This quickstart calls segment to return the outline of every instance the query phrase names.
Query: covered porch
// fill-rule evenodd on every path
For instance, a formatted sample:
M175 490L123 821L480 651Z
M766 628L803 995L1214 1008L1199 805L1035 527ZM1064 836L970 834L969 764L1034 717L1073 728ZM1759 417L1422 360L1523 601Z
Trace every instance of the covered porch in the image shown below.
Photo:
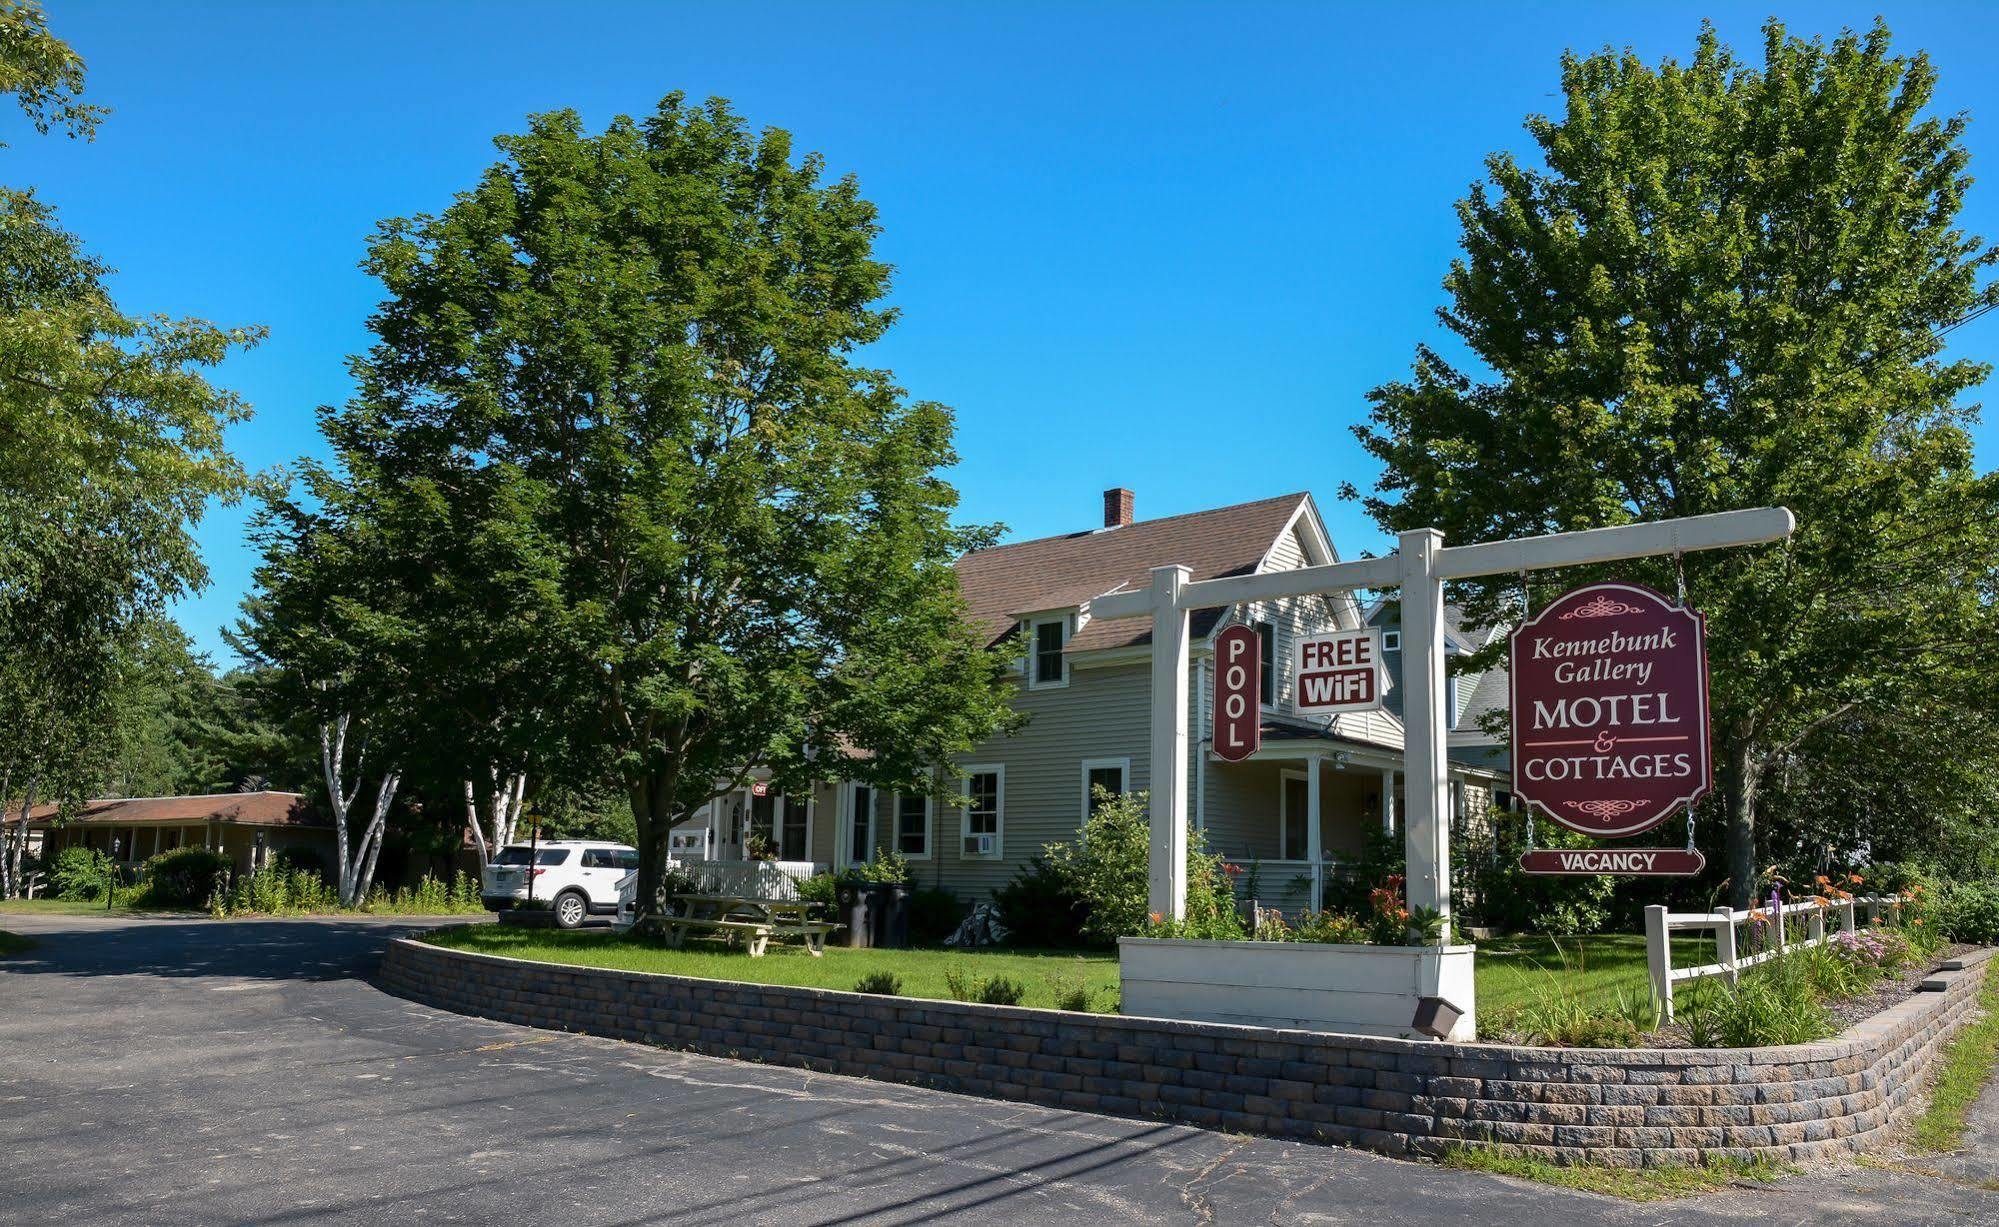
M1401 750L1342 737L1325 730L1272 721L1264 726L1261 749L1244 762L1230 763L1209 751L1195 759L1194 825L1206 834L1209 849L1243 868L1234 883L1240 900L1294 914L1352 902L1375 883L1361 881L1361 863L1371 838L1398 836L1404 786ZM1455 833L1468 815L1483 813L1491 794L1490 772L1453 762L1450 774L1451 826Z

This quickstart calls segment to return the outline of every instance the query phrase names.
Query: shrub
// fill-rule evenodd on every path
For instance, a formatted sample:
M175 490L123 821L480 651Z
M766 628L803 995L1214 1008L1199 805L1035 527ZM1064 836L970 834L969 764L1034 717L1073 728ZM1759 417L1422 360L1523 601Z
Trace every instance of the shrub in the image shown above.
M379 885L372 890L366 906L367 910L396 915L447 915L482 910L477 883L462 871L458 871L449 883L427 872L413 887L403 887L392 892Z
M1026 990L1020 982L1004 976L974 979L955 970L946 972L946 985L953 998L960 1001L1000 1005L1018 1005L1024 998Z
M49 876L51 884L58 898L69 900L95 899L101 896L112 879L114 866L107 854L95 849L78 846L64 847L55 854Z
M1953 941L1980 944L1999 943L1999 880L1954 883L1940 890L1935 910L1937 928L1942 936Z
M911 939L919 944L937 942L950 935L964 918L968 908L949 890L937 888L920 888L913 891L909 903L909 923Z
M337 894L317 873L294 869L279 861L252 873L234 878L226 892L218 892L209 905L216 916L248 914L288 914L335 911L338 904Z
M1086 944L1083 928L1088 906L1072 887L1068 877L1039 855L1015 872L1014 878L994 891L994 901L1010 934L1009 943L1016 946L1062 948Z
M1736 986L1706 982L1689 995L1681 1014L1693 1043L1700 1047L1754 1047L1815 1042L1833 1035L1837 1028L1812 981L1812 968L1794 952L1749 970Z
M906 858L897 850L877 847L872 861L851 865L842 875L848 881L878 883L907 883L912 879Z
M902 991L902 981L899 975L887 971L877 971L863 976L856 984L854 990L860 993L891 996L900 995Z
M797 891L801 901L827 907L833 906L837 902L838 879L832 873L821 873L797 882Z
M1059 982L1054 985L1054 1008L1072 1012L1093 1012L1093 992L1087 985L1065 982Z
M1292 933L1291 940L1327 944L1367 944L1369 939L1368 927L1366 923L1354 917L1329 911L1324 911L1304 917Z
M1148 866L1150 833L1146 792L1113 794L1099 787L1093 794L1094 812L1085 824L1080 844L1058 843L1045 846L1044 855L1050 867L1084 905L1083 936L1096 943L1113 944L1118 937L1147 934L1223 940L1245 936L1230 880L1231 872L1241 872L1207 850L1202 832L1190 832L1187 860L1186 920L1161 928L1162 918L1148 915Z
M187 846L158 854L145 862L142 871L142 885L135 902L144 907L181 909L205 907L218 889L225 889L231 864L227 855L201 847Z

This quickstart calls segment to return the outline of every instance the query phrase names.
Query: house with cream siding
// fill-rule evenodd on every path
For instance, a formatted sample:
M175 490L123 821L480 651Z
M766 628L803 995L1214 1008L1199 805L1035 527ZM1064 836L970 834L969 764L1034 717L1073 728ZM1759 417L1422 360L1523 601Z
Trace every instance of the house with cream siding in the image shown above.
M947 889L968 902L986 898L1050 843L1077 839L1096 784L1115 792L1148 790L1150 782L1150 623L1092 619L1091 603L1106 594L1146 587L1153 566L1185 564L1199 580L1327 564L1340 560L1314 501L1304 492L1156 520L1136 520L1131 490L1106 491L1101 527L977 551L959 560L956 572L972 618L993 644L1013 640L1021 647L1014 703L1028 718L1019 733L988 742L957 761L954 798L885 793L848 780L818 784L807 797L780 797L759 778L708 808L674 834L677 854L740 860L753 836L769 841L782 861L807 861L837 871L892 847L908 859L917 885ZM1302 634L1360 626L1389 615L1348 595L1291 599L1195 611L1192 617L1191 725L1201 745L1190 763L1190 818L1213 849L1252 870L1263 903L1293 908L1316 905L1328 881L1363 850L1370 827L1396 829L1403 727L1392 701L1381 711L1325 717L1293 712L1292 644ZM1223 762L1208 747L1215 635L1238 622L1255 628L1265 644L1260 751L1244 762ZM1453 807L1482 814L1494 790L1506 788L1505 765L1454 733L1451 743Z

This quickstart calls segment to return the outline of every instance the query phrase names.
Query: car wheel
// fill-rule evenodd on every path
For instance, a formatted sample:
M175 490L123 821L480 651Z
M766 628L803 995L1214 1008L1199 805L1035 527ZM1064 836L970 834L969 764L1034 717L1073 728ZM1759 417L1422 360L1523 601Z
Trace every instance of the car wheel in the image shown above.
M580 927L588 915L588 906L585 897L579 893L571 891L558 895L554 902L553 907L556 926L562 929L574 929Z

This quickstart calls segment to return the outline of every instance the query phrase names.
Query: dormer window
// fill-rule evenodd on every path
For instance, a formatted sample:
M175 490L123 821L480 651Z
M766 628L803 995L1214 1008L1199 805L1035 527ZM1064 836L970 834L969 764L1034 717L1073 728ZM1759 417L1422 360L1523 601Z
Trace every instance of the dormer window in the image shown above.
M1065 651L1068 629L1068 621L1065 615L1052 618L1035 620L1031 624L1029 675L1031 686L1036 688L1065 686L1068 680L1068 667Z

